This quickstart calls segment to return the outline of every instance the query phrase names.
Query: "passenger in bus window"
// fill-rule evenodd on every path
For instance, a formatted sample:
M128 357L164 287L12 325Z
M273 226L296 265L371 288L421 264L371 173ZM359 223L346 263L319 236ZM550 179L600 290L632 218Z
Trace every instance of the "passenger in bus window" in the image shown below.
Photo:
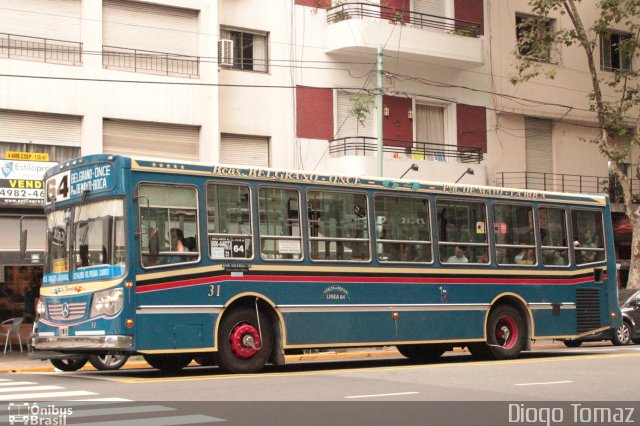
M459 245L456 245L454 255L450 256L447 260L447 263L468 263L468 258L465 256L463 247Z
M185 252L189 251L184 244L184 234L182 230L178 228L171 228L170 232L171 252Z

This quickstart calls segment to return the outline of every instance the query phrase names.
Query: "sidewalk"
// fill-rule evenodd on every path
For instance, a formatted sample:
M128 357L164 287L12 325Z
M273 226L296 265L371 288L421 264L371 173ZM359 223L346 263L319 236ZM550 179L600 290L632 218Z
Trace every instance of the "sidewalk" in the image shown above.
M348 359L379 358L396 357L400 356L399 352L394 348L371 348L366 350L360 350L341 352L335 352L331 351L297 355L285 355L286 362L324 360ZM25 372L54 372L55 370L52 364L47 360L36 360L27 358L26 347L24 352L20 353L19 349L16 345L13 351L9 352L5 355L0 354L0 373ZM129 359L122 369L145 368L151 368L140 356L136 356ZM87 363L81 370L96 370L91 364ZM194 362L191 365L199 365Z
M382 348L368 348L334 351L329 350L325 352L312 353L297 355L286 355L285 359L287 364L299 361L332 360L344 359L383 358L397 357L401 356L395 347L384 347ZM25 352L20 353L19 348L14 344L14 350L4 355L0 354L0 373L23 372L54 372L55 370L52 364L47 360L35 360L27 358L26 347L24 348ZM122 367L123 369L146 368L151 368L142 358L142 356L134 356ZM532 348L539 350L565 347L561 342L557 342L545 340L534 343ZM96 370L91 364L87 363L81 370ZM454 348L455 353L464 351L459 348ZM194 362L191 365L199 365ZM603 342L592 342L601 344Z

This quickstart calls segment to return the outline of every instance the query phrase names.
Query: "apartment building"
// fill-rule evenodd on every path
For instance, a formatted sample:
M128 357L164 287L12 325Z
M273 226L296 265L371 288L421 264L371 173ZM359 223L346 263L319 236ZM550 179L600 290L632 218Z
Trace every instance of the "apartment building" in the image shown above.
M576 46L542 59L543 66L556 70L556 80L536 79L516 87L509 82L516 69L517 23L531 14L526 0L372 0L368 1L294 0L279 3L272 0L0 0L0 157L7 152L45 152L52 163L82 155L105 152L188 160L372 175L377 174L377 135L383 137L383 172L384 176L559 190L600 192L608 184L609 166L595 146L580 141L593 135L595 118L588 110L589 74L582 53ZM31 276L41 263L44 229L42 211L37 204L17 204L0 196L0 226L11 234L0 241L0 282L9 282L9 275ZM601 72L634 65L620 55L615 41L627 35L612 27L611 36L598 41ZM30 259L17 257L19 220L26 213L37 217L28 219ZM382 109L376 109L373 100L378 88L378 49L381 54ZM595 3L581 2L583 17L588 23L595 18ZM544 25L568 28L567 16L558 15ZM27 272L5 273L16 266L35 268ZM25 283L15 290L24 293Z

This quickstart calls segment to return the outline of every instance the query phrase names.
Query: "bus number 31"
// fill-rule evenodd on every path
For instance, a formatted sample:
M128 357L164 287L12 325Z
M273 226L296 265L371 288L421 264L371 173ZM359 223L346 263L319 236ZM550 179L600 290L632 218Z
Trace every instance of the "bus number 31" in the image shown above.
M210 284L209 287L208 297L220 297L221 285L216 285Z

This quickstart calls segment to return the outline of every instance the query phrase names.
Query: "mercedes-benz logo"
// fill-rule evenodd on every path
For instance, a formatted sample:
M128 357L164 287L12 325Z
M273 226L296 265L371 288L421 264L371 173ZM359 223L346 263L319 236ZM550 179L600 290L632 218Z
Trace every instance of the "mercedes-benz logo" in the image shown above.
M65 319L66 318L69 316L70 310L69 312L69 307L67 303L64 303L62 306L62 315Z

